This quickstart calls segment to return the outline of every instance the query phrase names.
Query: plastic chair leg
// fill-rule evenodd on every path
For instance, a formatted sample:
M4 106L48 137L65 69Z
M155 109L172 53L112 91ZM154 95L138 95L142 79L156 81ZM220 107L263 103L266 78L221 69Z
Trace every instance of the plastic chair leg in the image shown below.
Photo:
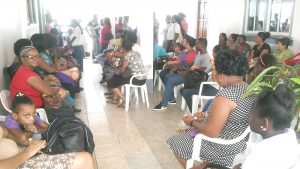
M125 86L126 90L126 98L125 103L126 101L125 106L125 110L127 113L129 109L130 95L130 86Z
M149 100L148 96L147 87L148 86L144 85L143 88L142 87L145 97L148 110L149 108Z
M143 103L145 103L145 95L143 87L141 88L139 88L141 92L141 95Z
M193 114L197 112L199 103L199 96L197 95L192 95L192 112L191 113Z

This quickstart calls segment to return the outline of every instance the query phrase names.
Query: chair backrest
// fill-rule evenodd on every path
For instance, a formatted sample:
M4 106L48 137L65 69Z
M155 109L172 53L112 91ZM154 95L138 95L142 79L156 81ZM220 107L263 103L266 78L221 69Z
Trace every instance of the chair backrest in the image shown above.
M202 144L202 140L206 140L210 142L225 145L230 145L235 144L239 142L248 136L251 131L250 126L248 126L244 132L239 136L233 139L229 140L222 139L218 138L211 138L205 135L200 133L196 135L195 140L194 138L194 142L193 149L192 158L188 160L188 162L186 168L190 168L192 167L191 162L195 161L194 160L198 161L202 161L201 160L199 156L201 149Z
M0 96L1 102L6 111L9 111L7 112L12 113L11 106L11 102L12 104L11 100L10 91L8 90L3 90L0 92Z
M218 84L219 83L213 82L202 82L199 89L199 93L198 94L201 106L201 111L202 109L205 104L204 105L204 100L207 100L215 98L215 95L202 95L204 88L205 85L209 85L216 88L218 91L220 87Z
M42 120L48 123L49 123L46 113L46 112L43 108L40 108L36 109L36 112L41 119Z

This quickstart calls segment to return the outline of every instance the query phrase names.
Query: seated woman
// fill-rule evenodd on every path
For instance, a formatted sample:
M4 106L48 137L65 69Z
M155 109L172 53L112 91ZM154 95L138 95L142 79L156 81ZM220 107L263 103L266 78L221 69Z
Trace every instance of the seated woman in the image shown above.
M185 167L186 165L186 161L192 157L192 150L195 133L199 132L209 137L215 138L232 139L241 135L249 125L250 111L254 98L250 97L246 98L241 97L248 85L244 82L242 77L248 72L248 63L246 58L239 55L237 51L229 50L225 50L224 52L218 53L214 60L216 75L216 81L222 88L216 96L208 111L208 116L204 117L202 112L197 113L193 116L184 116L183 119L186 125L191 126L187 132L174 136L168 139L167 142L170 146L179 162ZM244 151L246 147L246 138L238 143L233 145L227 145L215 144L204 141L202 144L202 148L200 154L200 159L216 163L225 166L231 166L235 155Z
M127 83L129 83L129 81L132 75L139 74L144 74L145 70L141 56L137 51L132 50L133 45L137 42L137 37L136 33L131 31L127 31L125 34L125 38L122 42L122 48L126 54L125 53L123 64L118 71L117 71L115 76L107 82L107 86L112 89L111 90L114 95L113 98L113 103L116 105L119 97L122 101L122 104L119 106L124 107L125 105L125 98L120 89L121 86ZM136 85L141 85L145 84L146 80L146 76L142 77L137 77L133 79L132 83ZM124 73L126 68L128 73Z
M79 69L75 67L68 69L67 61L63 58L58 58L55 64L57 70L54 74L59 80L62 86L69 91L72 98L76 97L75 96L75 94L79 89L78 82L80 75Z
M65 100L67 99L63 99L63 97L58 94L54 95L43 95L43 98L44 108L46 112L49 123L50 123L56 118L71 117L75 117L76 109ZM53 80L43 80L47 83L46 84L53 88L57 88L61 86L60 85L59 81Z
M190 67L194 61L195 58L197 54L195 50L192 48L195 46L196 40L192 37L188 35L185 35L183 41L183 45L186 49L184 51L180 53L179 57L175 60L166 62L166 69L161 71L160 73L160 77L165 87L162 100L159 104L154 107L154 110L162 110L167 109L168 104L176 104L176 101L174 95L174 86L176 86L184 83L185 79L185 76L178 73L173 73L180 67L185 67L190 70Z
M249 143L245 154L246 158L242 165L242 169L264 169L268 168L277 169L292 169L297 162L299 162L299 157L300 153L298 144L295 132L290 127L291 121L295 112L295 94L284 85L278 85L275 90L266 90L259 95L253 107L250 119L250 126L252 131L261 135L263 139L256 143Z
M12 103L12 109L13 113L6 116L4 124L5 128L7 128L10 134L11 134L11 138L19 144L23 145L27 145L29 144L28 139L34 136L34 134L42 133L47 129L48 125L45 121L41 120L39 116L36 115L36 111L35 106L33 102L30 98L26 96L22 93L17 93L13 102Z
M287 60L293 57L293 55L294 55L292 50L290 49L288 49L288 47L290 44L290 39L286 37L283 38L278 40L276 52L275 50L274 55L276 57L277 61L279 64L283 64L286 63Z
M41 57L38 61L38 67L35 68L36 72L41 76L43 76L47 75L56 71L55 65L53 63L50 53L50 49L54 47L56 45L57 41L56 37L54 35L48 34L36 34L32 35L30 40L31 40L33 45L37 50L39 54Z
M64 168L73 169L80 169L84 168L89 169L93 169L93 160L90 154L86 152L82 152L59 154L56 155L40 154L37 153L46 146L46 142L43 140L34 140L30 141L29 145L25 149L23 152L19 152L16 144L12 139L7 139L7 135L8 131L0 125L0 149L1 153L0 160L0 168L10 169L14 169L16 168L21 169L36 168L57 168L66 169Z
M256 42L257 44L253 47L250 57L249 56L248 60L254 59L252 60L257 61L258 58L261 57L266 54L270 54L271 53L271 49L269 44L265 43L265 40L270 37L270 33L268 32L259 32L256 37Z
M38 65L38 61L40 58L36 49L32 46L26 46L17 51L21 52L20 53L19 55L22 63L22 66L18 69L13 78L10 86L11 96L15 96L17 92L21 92L23 93L27 96L32 99L37 109L43 106L42 98L41 95L44 94L51 95L56 94L62 91L62 89L60 88L51 88L47 85L46 85L38 74L34 72L34 70Z
M262 57L259 57L258 61L256 62L255 67L251 70L250 71L248 76L247 79L248 84L250 84L254 79L256 77L265 69L269 67L273 66L277 64L276 58L272 55L271 54L267 54Z

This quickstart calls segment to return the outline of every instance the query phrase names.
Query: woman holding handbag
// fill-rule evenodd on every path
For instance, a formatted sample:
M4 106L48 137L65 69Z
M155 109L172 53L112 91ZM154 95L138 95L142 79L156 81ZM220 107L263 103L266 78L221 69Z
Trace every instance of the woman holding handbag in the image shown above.
M100 53L103 53L104 50L107 49L108 45L110 41L110 40L114 38L111 31L111 23L109 18L107 16L104 20L104 25L101 31L101 37L100 41L101 47Z
M137 74L144 74L145 72L144 66L140 53L136 51L132 50L133 45L137 42L137 37L136 33L131 31L127 31L122 42L122 50L121 48L119 52L124 53L124 59L122 65L117 72L116 72L114 77L107 82L107 85L109 89L110 87L113 94L113 98L111 102L111 103L116 104L117 104L119 98L123 101L121 102L123 103L118 106L124 108L125 104L125 97L121 91L120 88L123 84L129 83L131 76ZM141 85L145 84L147 76L140 77L142 76L133 79L132 83L136 85Z

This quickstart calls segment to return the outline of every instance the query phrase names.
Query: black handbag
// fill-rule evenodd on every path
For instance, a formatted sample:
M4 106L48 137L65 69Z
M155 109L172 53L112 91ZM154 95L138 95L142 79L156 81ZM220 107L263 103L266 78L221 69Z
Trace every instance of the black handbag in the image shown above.
M125 68L121 75L123 78L130 78L132 76L132 72L130 68L126 67L128 68Z
M111 31L107 34L102 35L104 36L104 38L103 36L104 40L110 40L114 38L114 37Z
M205 71L199 70L191 70L186 74L186 78L184 84L184 88L199 88L201 83L208 80L208 75Z

